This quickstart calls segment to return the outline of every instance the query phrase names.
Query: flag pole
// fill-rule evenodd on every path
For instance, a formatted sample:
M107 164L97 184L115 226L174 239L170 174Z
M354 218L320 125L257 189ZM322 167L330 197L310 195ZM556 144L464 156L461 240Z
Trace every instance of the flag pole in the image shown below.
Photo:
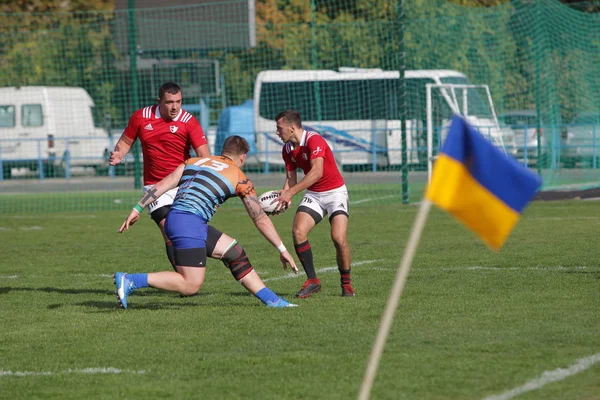
M423 198L420 205L404 254L398 269L394 283L386 304L384 313L381 320L376 339L371 352L370 357L361 386L358 400L368 400L379 363L400 297L402 293L423 230L432 204L429 200Z

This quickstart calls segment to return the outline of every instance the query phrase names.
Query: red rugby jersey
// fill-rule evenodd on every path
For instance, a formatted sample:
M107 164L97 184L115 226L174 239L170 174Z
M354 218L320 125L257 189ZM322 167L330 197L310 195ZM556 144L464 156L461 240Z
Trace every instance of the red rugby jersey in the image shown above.
M282 151L282 155L287 170L290 171L300 168L307 174L311 170L310 160L321 157L324 158L323 173L322 177L307 189L316 192L322 192L338 188L344 185L344 181L337 167L333 153L331 149L323 137L316 132L304 130L299 146L294 148L293 144L289 142L284 145Z
M133 140L139 138L142 148L144 167L144 185L155 184L169 174L190 157L190 147L196 148L207 143L205 135L197 119L191 114L182 109L174 119L168 121L161 117L158 105L154 105L137 110L131 117L124 132L126 136Z

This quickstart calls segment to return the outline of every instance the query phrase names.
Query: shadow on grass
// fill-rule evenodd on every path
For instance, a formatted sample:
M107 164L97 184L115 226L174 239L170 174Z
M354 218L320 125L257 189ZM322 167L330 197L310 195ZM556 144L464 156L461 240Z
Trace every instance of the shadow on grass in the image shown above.
M123 311L125 312L133 310L174 310L192 307L202 307L206 305L201 303L188 301L182 303L170 302L155 302L139 304L130 302L128 309ZM106 310L121 309L121 308L116 298L114 302L88 301L76 303L75 305L80 306L89 307Z
M62 289L50 287L35 288L27 287L0 287L0 294L6 294L12 291L38 292L56 293L65 294L114 294L114 290L88 289Z
M250 297L254 296L249 292L244 290L242 291L237 291L233 292L233 291L227 293L227 295L234 297L245 297L250 296ZM287 299L288 297L290 298L294 298L295 296L295 292L293 293L279 291L271 289L272 290L278 295L283 297Z
M12 291L35 292L55 293L73 295L84 294L115 295L115 289L108 290L102 289L65 289L50 287L33 288L31 287L0 287L0 295L9 293ZM135 297L154 296L172 296L174 295L179 296L177 293L164 291L158 289L148 288L150 289L139 290L135 292ZM213 294L210 292L205 292L202 294Z
M216 292L202 290L197 294L189 296L184 296L174 292L170 292L152 288L142 290L136 290L134 295L130 298L130 305L128 310L132 308L146 310L177 309L181 309L191 307L213 307L216 305L212 302L207 303L197 300L192 300L198 297L209 297L218 293ZM83 294L100 295L107 295L116 299L113 301L102 301L92 300L74 303L74 305L105 310L111 310L121 308L115 296L115 290L95 289L65 289L50 287L42 287L38 288L26 287L0 287L0 295L7 294L11 292L39 292L54 293L68 295L79 295ZM235 298L250 297L254 296L245 290L227 292L228 295ZM142 304L135 304L135 297L140 298L157 297L164 300L149 302L145 302ZM51 310L58 309L65 306L72 305L72 303L52 303L46 307ZM277 292L277 294L287 299L295 298L293 293ZM221 304L224 307L238 306L241 305L234 301ZM166 298L172 298L174 297L179 298L179 302L168 301Z

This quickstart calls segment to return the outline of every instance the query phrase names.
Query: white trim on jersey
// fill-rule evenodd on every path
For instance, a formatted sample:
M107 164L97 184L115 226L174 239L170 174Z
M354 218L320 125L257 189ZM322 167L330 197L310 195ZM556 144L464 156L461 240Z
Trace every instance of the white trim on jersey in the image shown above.
M155 110L155 112L154 117L157 118L162 118L161 114L160 113L160 108L157 106Z
M144 108L143 109L143 113L142 111L143 117L144 118L151 118L152 106L148 106Z
M184 113L181 119L181 122L186 123L193 117L193 115L186 111L182 110Z
M319 136L319 133L318 133L314 131L309 131L303 130L303 134L300 141L300 146L307 146L307 143L310 138L316 135Z
M306 146L309 139L315 135L320 136L317 132L313 131L309 131L303 130L303 133L299 144L298 147L302 146ZM294 150L294 146L292 142L287 142L284 147L286 153L290 153Z

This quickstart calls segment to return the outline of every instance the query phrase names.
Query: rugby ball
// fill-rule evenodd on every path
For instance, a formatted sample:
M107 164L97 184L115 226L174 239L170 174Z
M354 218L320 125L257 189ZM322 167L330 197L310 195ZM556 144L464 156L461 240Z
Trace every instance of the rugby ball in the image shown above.
M278 191L271 190L264 193L258 198L260 204L262 209L266 214L271 215L275 213L276 206L280 203L275 203L271 204L271 202L279 196ZM280 212L286 211L283 208Z

